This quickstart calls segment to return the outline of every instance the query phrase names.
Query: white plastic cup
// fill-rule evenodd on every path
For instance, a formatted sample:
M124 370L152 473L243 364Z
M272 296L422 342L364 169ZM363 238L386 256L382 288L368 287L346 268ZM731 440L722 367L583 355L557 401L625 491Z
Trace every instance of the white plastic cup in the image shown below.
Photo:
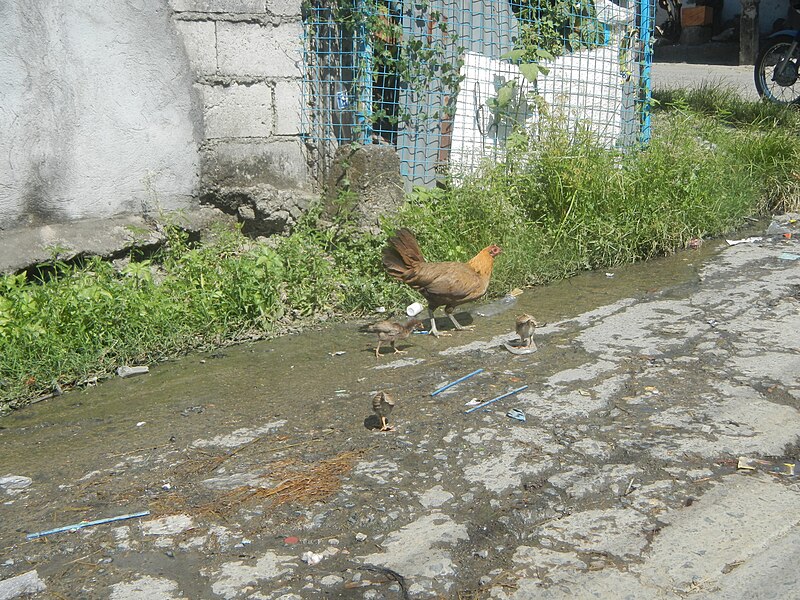
M406 309L406 313L409 317L413 317L419 314L424 308L422 304L418 302L411 303Z

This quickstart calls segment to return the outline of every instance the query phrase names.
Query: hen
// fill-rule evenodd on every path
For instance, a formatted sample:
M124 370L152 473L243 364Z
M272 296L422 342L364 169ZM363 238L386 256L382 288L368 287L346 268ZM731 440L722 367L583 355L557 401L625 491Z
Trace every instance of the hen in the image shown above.
M396 348L396 342L405 339L415 330L421 330L423 326L422 322L416 319L412 319L404 324L388 321L380 321L368 326L367 331L377 334L377 346L375 350L376 359L380 357L379 350L383 342L389 342L395 353L401 353L405 352Z
M435 309L444 305L446 313L457 330L464 329L457 321L452 313L456 306L480 298L487 290L493 268L494 258L501 253L501 249L495 245L488 246L466 263L452 261L444 262L426 262L414 236L410 230L402 227L388 242L382 253L382 261L385 269L390 276L403 282L421 293L427 301L430 320L430 333L438 337L439 333L436 327L434 316Z
M393 426L388 425L388 417L394 407L394 401L392 397L384 391L380 391L373 397L372 402L373 409L375 413L379 418L381 422L381 427L380 431L390 431L395 430Z

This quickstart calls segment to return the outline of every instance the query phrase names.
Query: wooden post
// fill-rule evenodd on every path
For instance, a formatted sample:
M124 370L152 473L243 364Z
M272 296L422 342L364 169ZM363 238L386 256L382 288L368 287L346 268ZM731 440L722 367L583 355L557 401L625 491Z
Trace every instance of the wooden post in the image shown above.
M754 65L758 53L759 37L759 14L758 10L759 0L740 0L742 8L740 23L740 38L739 61L739 65Z

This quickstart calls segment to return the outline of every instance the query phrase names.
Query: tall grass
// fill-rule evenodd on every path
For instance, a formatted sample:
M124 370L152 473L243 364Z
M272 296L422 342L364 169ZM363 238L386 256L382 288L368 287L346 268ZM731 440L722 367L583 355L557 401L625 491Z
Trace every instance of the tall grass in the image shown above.
M646 148L625 153L600 148L586 135L552 126L535 138L519 136L510 145L506 158L445 189L415 191L402 209L383 224L387 233L402 225L414 230L429 260L466 260L483 246L498 242L504 249L493 276L490 294L562 278L586 269L603 268L675 252L694 238L721 235L741 225L747 216L798 208L798 139L800 116L790 108L745 102L716 87L699 92L671 92L658 96L652 143ZM379 259L386 236L361 235L345 223L334 229L318 227L313 211L288 235L263 244L247 239L236 229L218 229L210 241L196 247L177 228L169 228L168 242L152 257L135 256L121 269L94 257L77 266L55 260L34 277L19 274L0 278L0 410L24 404L58 386L67 387L104 377L121 364L151 363L191 350L278 334L300 324L368 313L382 305L395 309L416 298L412 290L385 277Z

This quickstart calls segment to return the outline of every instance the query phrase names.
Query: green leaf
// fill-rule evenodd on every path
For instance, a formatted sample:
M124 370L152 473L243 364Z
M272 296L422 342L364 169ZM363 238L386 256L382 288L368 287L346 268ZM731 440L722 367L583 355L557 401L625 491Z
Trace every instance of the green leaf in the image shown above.
M515 95L516 89L516 81L513 80L506 83L498 90L497 97L497 104L498 108L503 109L507 107L511 102Z
M531 82L536 82L538 75L540 71L546 74L547 70L541 67L535 63L527 63L519 66L520 71L527 80Z
M499 57L503 60L508 60L514 62L521 60L524 56L526 51L523 49L515 49L504 54Z

